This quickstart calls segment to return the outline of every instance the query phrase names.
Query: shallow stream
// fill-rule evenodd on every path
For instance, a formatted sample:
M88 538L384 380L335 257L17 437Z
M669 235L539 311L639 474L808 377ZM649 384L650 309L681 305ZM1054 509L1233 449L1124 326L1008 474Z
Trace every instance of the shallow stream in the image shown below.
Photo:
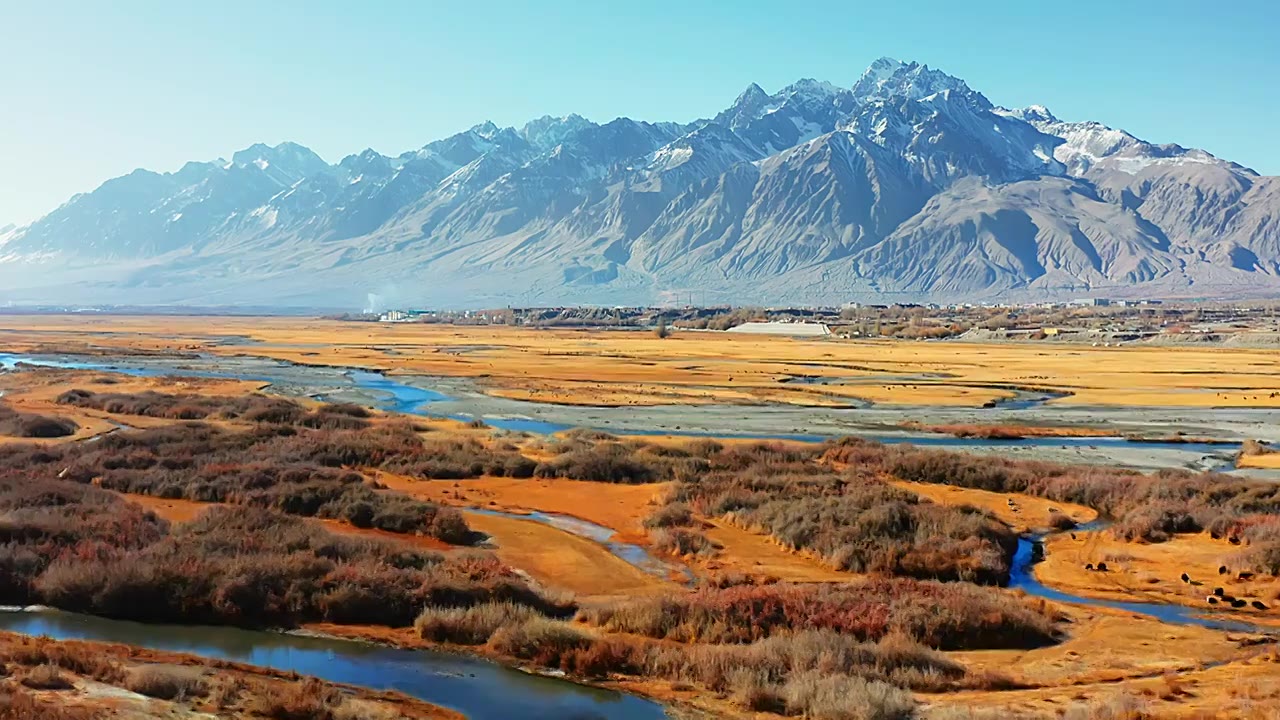
M144 624L49 610L31 611L0 610L0 629L36 636L102 641L239 662L318 677L325 680L380 690L394 690L465 714L471 720L509 720L514 717L536 720L589 719L650 720L668 717L661 705L638 697L511 669L485 660L430 650L403 650L355 641L221 627Z

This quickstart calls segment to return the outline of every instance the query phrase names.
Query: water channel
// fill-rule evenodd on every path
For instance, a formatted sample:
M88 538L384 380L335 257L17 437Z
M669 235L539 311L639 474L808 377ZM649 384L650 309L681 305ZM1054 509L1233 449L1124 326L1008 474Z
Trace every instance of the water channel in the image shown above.
M523 672L469 656L426 650L403 650L362 642L223 627L145 624L49 610L30 611L4 610L0 612L0 629L36 636L111 642L245 663L318 677L325 680L380 690L394 690L465 714L471 720L509 720L517 707L519 717L534 720L589 719L648 720L667 717L661 705L635 696Z
M184 367L181 358L160 362L151 359L135 362L105 362L69 356L32 356L0 352L0 368L12 369L21 363L29 365L110 372L147 377L168 375L245 380L268 383L290 383L289 375L309 367L280 361L271 361L255 368L230 371ZM1075 448L1086 450L1132 447L1135 442L1123 437L1028 437L1010 440L969 438L922 432L876 433L873 439L886 444L906 444L962 450L989 448ZM445 393L396 381L382 373L357 369L344 369L339 377L358 389L366 391L376 398L375 406L386 411L468 421L478 419L471 415L434 412L432 406L454 399ZM1234 466L1233 456L1239 445L1184 442L1143 441L1143 446L1199 454L1208 468L1227 471ZM820 442L832 439L833 435L796 433L785 434L745 434L698 432L674 430L628 430L629 435L664 435ZM569 425L522 417L486 417L481 418L489 426L502 430L547 435L571 429ZM331 373L336 369L324 368Z
M1012 561L1009 588L1022 590L1029 595L1059 602L1098 607L1104 607L1148 616L1169 624L1198 626L1213 629L1241 632L1277 633L1277 629L1252 624L1246 621L1233 619L1225 616L1223 611L1157 602L1113 601L1083 597L1045 586L1035 577L1034 566L1037 561L1035 547L1043 538L1036 536L1020 538ZM1105 525L1098 523L1090 523L1077 529L1077 533L1100 532Z
M148 625L52 611L33 612L0 610L0 629L56 638L98 640L187 653L298 672L332 681L379 689L393 689L464 713L473 720L509 718L515 706L523 718L618 718L622 720L665 717L662 706L640 698L526 673L469 657L423 650L408 651L350 641L228 628ZM1113 608L1150 616L1167 623L1254 632L1260 628L1188 607L1155 603L1104 601L1081 597L1043 586L1034 576L1034 545L1038 538L1021 538L1012 565L1010 586L1049 600ZM178 375L274 382L277 378L270 372L228 372L182 368L178 365L139 365L95 362L91 360L37 357L0 353L0 367L13 369L18 363L146 376ZM344 374L355 386L378 395L377 407L395 412L432 416L430 405L450 398L441 392L400 383L374 371L348 370ZM613 530L573 518L545 513L511 516L542 522L602 543L620 557L652 573L664 572L670 568L637 546L612 542ZM946 436L912 435L880 441L957 448L985 445L1070 446L1102 448L1130 442L1123 438L1027 438L1019 440L974 440ZM498 429L544 434L566 430L567 426L518 418L484 420ZM1165 443L1211 455L1224 454L1224 446L1192 443ZM742 436L820 442L827 436L797 435ZM507 514L485 509L472 510L481 513Z

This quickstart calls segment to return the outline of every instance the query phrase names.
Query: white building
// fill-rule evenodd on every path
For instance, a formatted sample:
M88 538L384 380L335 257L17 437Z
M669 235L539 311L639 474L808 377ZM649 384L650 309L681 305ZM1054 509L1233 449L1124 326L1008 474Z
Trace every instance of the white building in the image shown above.
M731 333L776 335L804 337L830 336L831 332L827 325L823 323L793 322L747 322L726 330Z

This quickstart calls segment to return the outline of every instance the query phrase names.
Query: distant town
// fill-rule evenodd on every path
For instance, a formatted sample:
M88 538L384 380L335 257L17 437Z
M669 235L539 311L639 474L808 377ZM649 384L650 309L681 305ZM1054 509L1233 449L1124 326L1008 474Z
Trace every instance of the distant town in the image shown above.
M884 305L851 303L838 307L566 307L459 310L396 309L341 316L345 320L397 323L641 329L660 327L683 331L716 331L802 336L829 336L839 339L890 337L904 339L944 339L964 336L985 340L1062 340L1124 342L1172 336L1185 341L1215 341L1241 333L1280 332L1275 301L1245 304L1176 302L1156 300L1116 300L1105 298L1085 298L1069 302L1014 305L984 304L900 304Z

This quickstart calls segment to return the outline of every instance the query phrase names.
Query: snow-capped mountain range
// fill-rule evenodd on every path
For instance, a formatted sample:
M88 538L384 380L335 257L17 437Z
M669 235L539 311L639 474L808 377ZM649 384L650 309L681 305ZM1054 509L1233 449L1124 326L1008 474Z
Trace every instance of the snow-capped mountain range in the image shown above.
M805 78L772 94L753 84L715 118L687 123L650 123L621 118L600 125L576 115L540 118L515 129L486 123L392 158L367 149L331 165L300 144L253 145L225 160L189 163L172 173L137 170L74 198L28 227L0 229L0 301L354 307L374 292L397 304L447 307L574 304L650 304L693 294L706 302L822 304L861 301L1040 299L1088 296L1215 297L1280 294L1280 181L1199 150L1153 144L1097 122L1063 122L1042 106L1002 109L959 79L923 65L884 58L874 63L850 88Z

